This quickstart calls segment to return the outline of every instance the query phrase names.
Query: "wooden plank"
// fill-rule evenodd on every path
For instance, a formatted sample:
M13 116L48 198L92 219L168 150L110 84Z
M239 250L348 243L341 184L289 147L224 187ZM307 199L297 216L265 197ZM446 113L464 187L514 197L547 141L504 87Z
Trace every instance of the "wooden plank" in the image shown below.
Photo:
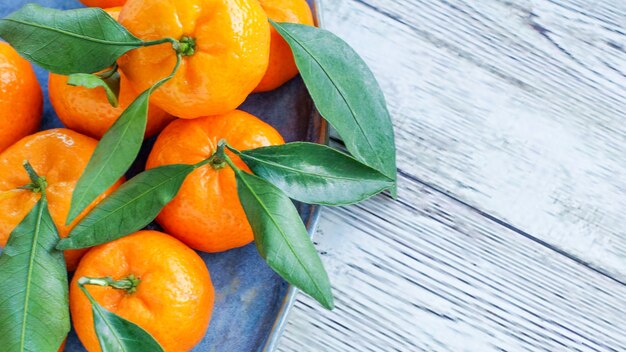
M553 351L561 350L626 351L626 286L620 283L626 274L626 239L624 227L626 157L621 156L626 134L623 120L625 108L625 3L621 1L505 1L337 0L324 3L325 26L344 38L362 54L378 76L389 100L398 138L400 176L400 202L381 197L358 206L325 210L317 239L336 291L338 309L327 313L306 297L300 296L278 351L475 351L508 350ZM615 277L600 276L593 267Z
M622 351L626 349L626 286L606 277L504 227L486 219L480 214L406 177L400 177L402 199L397 202L381 196L365 204L343 208L326 208L316 238L335 289L337 308L331 312L324 311L310 298L300 295L277 350L282 352L391 351Z
M441 188L453 196L510 224L530 237L626 282L626 123L626 1L545 0L527 1L336 0L324 2L325 26L345 39L361 53L377 75L388 98L397 134L400 171Z

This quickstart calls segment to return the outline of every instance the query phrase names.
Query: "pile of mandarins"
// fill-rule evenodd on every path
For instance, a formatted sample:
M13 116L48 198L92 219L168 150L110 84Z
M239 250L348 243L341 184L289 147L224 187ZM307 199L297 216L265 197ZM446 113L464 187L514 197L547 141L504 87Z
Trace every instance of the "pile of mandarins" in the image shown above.
M276 130L256 117L236 109L250 93L273 90L294 77L298 71L289 47L268 23L268 17L276 21L313 25L312 14L305 0L81 0L88 6L104 7L109 14L141 40L152 40L166 37L189 38L190 47L175 76L151 96L146 137L160 134L147 161L147 169L175 163L195 164L212 155L219 140L225 137L234 148L247 149L285 143ZM217 169L207 166L196 169L186 180L176 198L165 207L156 220L168 234L152 231L143 231L88 250L72 250L64 252L68 269L76 272L70 288L70 306L75 330L88 351L100 351L94 328L91 304L78 288L76 277L141 277L141 284L131 289L133 294L109 287L89 286L89 292L103 307L143 327L168 351L188 351L203 338L209 323L214 297L213 288L207 268L194 250L218 252L246 245L253 240L253 234L237 195L235 176L231 168ZM20 172L23 161L28 160L37 172L46 176L49 210L62 238L66 237L74 225L100 201L123 183L122 179L102 195L68 226L66 222L75 185L93 153L99 139L138 95L171 72L176 62L176 55L167 43L131 51L118 60L120 75L119 105L113 108L103 90L68 85L66 76L49 74L49 94L54 109L66 128L39 131L42 112L42 92L30 65L7 44L0 43L0 245L4 246L9 236L38 200L41 195L19 188L30 182L26 172ZM237 156L228 154L241 169L248 170Z

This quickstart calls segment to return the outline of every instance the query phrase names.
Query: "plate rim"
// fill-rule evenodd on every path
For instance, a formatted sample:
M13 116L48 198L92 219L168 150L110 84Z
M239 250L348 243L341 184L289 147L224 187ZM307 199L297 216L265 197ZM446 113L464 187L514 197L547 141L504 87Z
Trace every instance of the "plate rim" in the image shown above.
M294 305L298 295L299 289L289 283L285 296L284 296L275 320L261 351L264 352L270 352L274 351L286 327L290 313ZM311 205L307 219L306 228L311 238L313 238L321 215L322 206L318 205ZM330 140L329 133L329 127L327 121L322 117L313 104L312 118L320 120L320 135L315 142L321 144L328 145ZM312 10L316 26L323 29L323 19L321 9L321 4L322 0L311 0Z

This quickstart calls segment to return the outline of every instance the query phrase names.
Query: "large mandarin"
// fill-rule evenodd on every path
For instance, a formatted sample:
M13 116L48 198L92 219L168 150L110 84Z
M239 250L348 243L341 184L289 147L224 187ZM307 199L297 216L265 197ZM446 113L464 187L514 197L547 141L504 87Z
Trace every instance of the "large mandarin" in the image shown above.
M270 34L267 17L257 0L129 0L120 14L120 21L131 33L144 40L156 40L168 37L184 41L188 49L175 76L154 93L153 102L173 115L182 118L194 118L225 113L238 107L260 82L267 68L269 58ZM144 90L171 73L176 64L176 55L169 43L130 51L119 60L122 69L137 90Z
M30 179L23 166L24 161L28 161L39 175L45 177L47 182L47 195L49 210L61 237L66 237L72 229L88 211L120 185L121 181L113 186L97 199L69 226L65 224L75 185L92 155L97 144L96 140L67 129L54 129L40 132L22 139L0 154L0 246L5 246L11 233L38 201L40 194L19 188L30 183ZM69 271L74 270L85 250L71 250L64 252Z
M163 233L152 231L141 231L132 235L92 248L81 261L70 286L70 307L74 329L82 343L89 352L101 351L94 328L91 305L88 299L78 286L76 281L81 277L111 277L116 280L125 279L132 275L139 280L134 292L130 292L109 287L87 286L88 290L97 302L106 309L138 325L151 334L167 352L181 352L191 350L205 335L211 316L214 300L214 291L208 270L200 257L192 250L176 239Z
M227 166L217 169L210 165L205 165L192 172L186 179L177 195L162 211L157 218L158 223L168 232L193 248L208 252L219 252L245 245L253 241L253 233L238 197L234 172ZM284 140L274 128L254 116L242 111L235 110L227 114L190 120L177 120L170 124L159 136L147 161L147 169L170 164L195 164L211 156L215 151L218 142L223 139L236 149L243 150L265 146L283 144ZM243 162L237 157L228 152L236 165L245 170L249 171Z
M282 37L271 25L271 39L270 56L268 68L263 78L255 90L255 92L269 91L279 87L297 75L298 71L291 49L287 43ZM261 5L269 18L276 22L285 22L309 25L314 25L314 20L309 6L305 0L260 0Z
M120 84L119 105L115 107L111 106L103 88L90 89L83 87L71 86L67 84L68 77L51 73L49 77L49 92L50 100L59 118L66 127L94 138L100 139L123 112L137 97L140 93L133 88L124 74L120 71ZM159 132L174 118L155 105L151 103L148 110L148 120L145 135L149 137ZM121 7L105 9L116 20L119 16Z
M36 132L40 126L43 106L42 92L32 67L29 62L24 59L7 43L0 42L0 152L27 135Z

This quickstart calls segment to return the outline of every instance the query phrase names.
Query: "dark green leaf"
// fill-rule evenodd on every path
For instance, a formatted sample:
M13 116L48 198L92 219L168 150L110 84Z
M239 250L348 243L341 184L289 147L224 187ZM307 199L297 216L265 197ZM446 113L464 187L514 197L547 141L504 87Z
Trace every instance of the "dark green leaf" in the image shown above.
M338 132L343 139L347 148L357 159L381 172L392 180L396 181L396 163L393 127L383 94L374 76L363 60L359 56L347 43L328 31L310 26L287 23L276 23L272 21L272 25L290 45L302 77L312 98L321 114Z
M73 194L66 224L70 224L85 208L123 176L135 159L141 147L146 129L149 100L151 93L174 76L181 62L181 57L179 53L176 65L170 75L162 79L138 96L109 129L104 135L98 144L83 173L77 183Z
M110 77L104 79L95 74L77 73L69 76L68 79L67 84L73 86L81 86L90 89L94 89L100 87L104 89L110 104L114 107L118 107L118 99L120 87L120 77L119 73L115 73Z
M139 326L117 315L106 310L96 302L92 307L94 319L94 325L102 352L156 352L164 350L156 340L146 331Z
M334 305L329 279L318 254L314 247L297 211L291 200L279 189L263 179L240 170L236 170L237 187L240 200L254 233L256 245L260 254L267 262L269 266L287 281L313 297L327 309L332 309Z
M104 135L98 144L81 177L78 181L74 190L67 222L70 223L90 204L100 195L121 178L131 165L139 152L143 140L147 122L147 114L151 89L140 94L136 99L122 114L118 119Z
M98 8L87 8L64 11L46 8L33 4L29 4L5 18L0 20L0 37L7 41L23 56L29 60L54 73L68 75L74 73L91 73L99 71L111 66L122 54L143 45L142 41L134 36L104 11Z
M146 331L138 325L123 318L105 309L93 299L85 287L81 287L91 302L94 322L94 326L100 345L102 352L155 352L164 351L160 344Z
M180 165L174 164L151 169L143 172L133 178L101 202L73 229L68 237L61 240L56 248L65 250L70 249L86 248L109 242L137 231L149 224L158 214L164 206L172 200L178 192L187 175L195 169L195 165Z
M255 174L271 182L292 198L309 204L340 205L352 204L363 200L386 189L393 187L394 182L390 179L374 169L363 164L351 157L327 146L312 143L296 142L282 145L258 148L239 152L239 155Z
M0 345L3 351L45 351L56 352L70 330L68 303L67 274L63 253L55 249L59 236L49 213L45 196L42 196L31 211L13 231L0 258L0 282L3 283L0 292Z

